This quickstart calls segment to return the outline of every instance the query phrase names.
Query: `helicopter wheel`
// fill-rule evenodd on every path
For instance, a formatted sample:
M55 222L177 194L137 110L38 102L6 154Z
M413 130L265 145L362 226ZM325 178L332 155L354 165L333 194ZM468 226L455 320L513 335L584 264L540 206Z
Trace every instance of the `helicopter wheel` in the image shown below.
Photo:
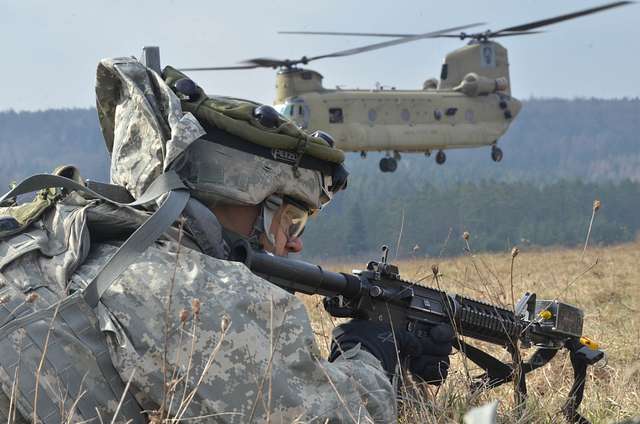
M440 150L436 155L435 159L437 164L441 165L445 163L446 159L446 153L445 155L444 151Z
M499 162L501 161L503 157L503 153L501 149L495 146L493 146L491 152L491 157L494 162Z
M366 158L367 154L367 152L365 151L361 151L360 153L360 157L364 159Z
M385 157L380 160L379 166L381 171L384 172L394 172L397 168L397 162L394 158L390 157Z

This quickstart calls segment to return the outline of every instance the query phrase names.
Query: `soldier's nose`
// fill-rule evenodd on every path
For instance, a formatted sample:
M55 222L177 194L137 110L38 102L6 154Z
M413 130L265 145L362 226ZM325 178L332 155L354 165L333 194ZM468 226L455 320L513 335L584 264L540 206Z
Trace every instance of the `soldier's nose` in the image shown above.
M288 252L293 253L298 253L302 251L303 249L303 243L301 238L297 237L293 237L286 242L285 248Z

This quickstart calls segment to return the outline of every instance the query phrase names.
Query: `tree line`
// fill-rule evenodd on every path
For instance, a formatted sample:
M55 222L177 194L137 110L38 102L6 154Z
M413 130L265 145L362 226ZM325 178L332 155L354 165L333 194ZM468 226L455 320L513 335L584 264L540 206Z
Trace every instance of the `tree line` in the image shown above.
M309 258L325 259L335 257L362 258L378 254L381 245L388 245L402 257L448 256L463 254L465 245L462 235L468 231L470 247L475 251L509 251L514 246L576 246L584 243L595 200L599 200L603 206L597 211L591 235L591 243L604 245L634 240L640 228L640 184L627 180L618 182L588 183L576 180L562 180L549 184L539 185L529 182L500 182L487 180L476 183L467 182L441 187L428 183L416 190L408 190L400 183L385 190L377 190L354 183L356 187L351 187L356 194L338 194L332 203L305 230L305 253Z

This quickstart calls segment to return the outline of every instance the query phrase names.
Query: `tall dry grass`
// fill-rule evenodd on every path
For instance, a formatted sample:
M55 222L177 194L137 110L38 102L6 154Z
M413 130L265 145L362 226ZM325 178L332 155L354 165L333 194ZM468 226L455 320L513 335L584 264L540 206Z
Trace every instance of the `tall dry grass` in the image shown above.
M579 410L594 423L609 423L640 414L640 352L637 346L640 340L640 284L638 277L640 258L640 242L610 247L565 249L559 248L546 250L521 248L516 252L497 254L473 254L472 243L464 256L453 258L415 258L398 262L402 278L433 286L432 265L437 264L439 285L443 289L512 308L512 289L516 299L526 291L534 291L540 299L557 298L582 308L585 313L584 334L599 342L607 354L607 359L589 370L585 398ZM529 394L522 416L515 408L511 383L495 389L473 394L469 392L467 378L460 353L453 354L449 377L441 389L412 387L402 405L400 423L446 423L460 422L462 415L471 407L481 405L495 399L500 401L499 422L542 423L564 422L560 410L572 383L572 371L567 352L561 352L546 366L527 376ZM319 346L327 352L330 341L330 333L336 321L325 314L319 297L302 296L310 315ZM365 265L335 262L322 264L327 268L336 271L347 272ZM503 350L483 345L506 361L510 356ZM522 352L525 359L532 349Z

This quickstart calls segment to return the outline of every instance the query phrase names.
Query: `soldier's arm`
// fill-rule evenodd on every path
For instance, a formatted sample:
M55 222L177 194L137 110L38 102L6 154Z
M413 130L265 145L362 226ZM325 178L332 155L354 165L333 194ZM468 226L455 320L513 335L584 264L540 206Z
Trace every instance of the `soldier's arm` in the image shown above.
M125 271L103 298L103 308L99 318L109 337L112 360L124 380L132 378L132 390L144 409L157 409L164 399L172 399L165 407L173 417L183 414L183 418L219 414L227 422L246 422L253 416L255 421L291 422L295 420L324 422L328 418L343 422L395 422L395 393L379 362L369 353L354 348L332 364L320 357L306 310L299 299L253 274L244 265L212 258L186 248L176 255L176 244L162 243L149 248L137 263ZM77 274L89 277L110 254L108 245L94 250ZM170 323L169 339L165 341L165 318L169 289L173 283L173 297L168 315ZM192 304L195 300L200 305L195 312ZM169 377L163 377L163 368Z

